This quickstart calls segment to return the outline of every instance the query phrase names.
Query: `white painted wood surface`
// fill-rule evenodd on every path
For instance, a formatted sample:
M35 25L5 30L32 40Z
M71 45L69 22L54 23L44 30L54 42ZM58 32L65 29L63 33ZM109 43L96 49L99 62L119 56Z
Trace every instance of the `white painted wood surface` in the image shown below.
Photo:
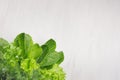
M54 38L57 42L57 49L59 50L63 50L65 54L65 60L61 66L63 67L67 74L67 79L65 80L120 80L120 1L118 0L0 0L0 37L2 37L10 41L12 41L17 34L21 32L25 32L30 34L36 42L43 43L50 38Z

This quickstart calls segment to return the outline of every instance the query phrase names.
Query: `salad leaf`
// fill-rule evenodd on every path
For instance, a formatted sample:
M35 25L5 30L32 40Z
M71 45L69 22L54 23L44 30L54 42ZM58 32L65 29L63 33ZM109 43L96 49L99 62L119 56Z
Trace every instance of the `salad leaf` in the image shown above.
M13 44L17 47L19 47L22 51L22 55L23 57L27 57L28 55L29 50L30 52L31 47L33 44L33 42L31 36L27 34L23 33L22 33L18 35L15 39Z
M57 64L61 64L63 62L64 58L64 54L61 50L61 52L58 52L59 57L59 61L58 59Z
M49 52L51 52L55 50L56 48L56 42L52 39L48 40L44 45L47 45L48 49L49 47Z
M10 43L4 39L2 38L0 38L0 80L65 80L65 72L64 72L62 67L60 67L61 62L63 62L64 58L64 53L61 51L59 52L55 50L56 48L56 44L55 40L51 39L46 42L45 44L41 45L37 44L39 43L34 43L31 36L28 34L24 33L20 33L14 40L12 43Z
M58 52L54 51L55 52L51 52L47 54L40 64L41 64L41 67L50 66L55 64L58 63L60 64L63 59L63 53L62 52Z
M60 52L55 51L56 47L56 42L52 39L48 40L43 46L43 50L46 49L45 51L46 51L48 52L44 52L43 55L42 57L41 55L42 59L41 64L40 62L42 69L44 67L48 67L48 68L54 65L55 64L59 64L64 60L64 56L62 51Z
M31 74L32 71L37 69L38 67L38 65L34 59L24 59L21 63L21 68L25 70L26 72L30 72Z
M42 53L42 49L37 43L32 46L31 47L29 54L28 54L30 58L35 58L35 59L39 58L39 55L40 57Z
M1 48L5 46L9 45L9 44L5 39L1 38L0 39L0 46Z
M40 63L48 53L49 51L48 47L46 45L42 45L41 47L42 49L42 53L37 62Z
M3 51L4 48L10 44L5 40L6 39L0 38L0 39L0 51Z

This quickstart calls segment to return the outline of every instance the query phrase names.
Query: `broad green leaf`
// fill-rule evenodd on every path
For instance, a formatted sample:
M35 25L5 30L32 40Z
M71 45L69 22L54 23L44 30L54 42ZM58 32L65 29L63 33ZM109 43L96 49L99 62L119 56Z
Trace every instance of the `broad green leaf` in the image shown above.
M43 45L41 46L42 50L42 54L39 58L37 62L40 63L48 53L49 51L47 46L45 45Z
M33 42L31 36L27 35L29 34L22 33L20 34L15 38L14 43L15 46L20 47L21 50L22 48L22 55L25 57L29 56L28 55L29 50L30 52L31 47L33 44Z
M48 46L49 50L49 52L54 51L56 48L56 42L52 39L49 40L44 44Z
M59 57L59 61L58 59L57 64L61 64L59 63L63 62L64 58L64 54L61 50L61 52L58 52Z
M38 45L40 44L34 44L31 48L30 53L28 54L30 58L35 58L36 59L40 57L42 53L42 48Z
M51 52L47 54L40 64L41 64L41 67L44 67L53 65L57 63L59 63L57 64L61 63L62 60L63 62L63 53L62 52L58 52L54 51L55 52Z

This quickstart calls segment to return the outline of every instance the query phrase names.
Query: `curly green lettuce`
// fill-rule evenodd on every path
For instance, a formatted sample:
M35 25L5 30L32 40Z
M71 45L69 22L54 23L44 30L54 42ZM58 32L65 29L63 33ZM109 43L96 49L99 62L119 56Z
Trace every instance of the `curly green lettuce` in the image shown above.
M48 40L45 44L41 45L37 44L39 43L34 43L30 35L28 34L22 33L18 35L17 36L12 43L10 43L2 38L0 38L0 80L65 80L65 73L62 67L60 67L60 64L63 62L64 58L64 53L61 51L59 52L55 50L56 48L56 42L52 39Z

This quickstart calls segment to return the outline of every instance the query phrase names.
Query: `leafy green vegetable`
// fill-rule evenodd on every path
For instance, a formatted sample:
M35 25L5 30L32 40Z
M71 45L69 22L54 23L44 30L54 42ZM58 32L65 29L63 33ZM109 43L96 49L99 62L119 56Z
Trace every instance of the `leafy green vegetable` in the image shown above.
M39 58L37 62L40 63L48 53L49 52L48 47L49 46L43 45L42 45L41 49L42 47L42 53L40 57L39 55Z
M38 44L34 44L31 48L31 49L28 55L29 55L30 58L35 58L35 59L39 58L39 55L40 57L42 53L42 49Z
M30 50L33 44L32 38L27 34L23 33L19 34L15 39L13 44L15 45L13 46L19 47L22 51L22 55L25 59L27 57Z
M59 53L54 51L55 52L48 53L44 58L41 63L40 63L42 67L47 66L53 65L61 62L60 59L61 61L61 57L63 59L62 55L63 55L60 51Z
M22 33L18 35L17 36L13 42L12 43L8 43L7 41L2 38L0 38L0 80L65 80L65 73L62 68L62 67L59 66L64 59L64 53L62 51L58 52L54 49L56 49L56 42L52 39L48 40L45 44L41 45L37 44L39 43L34 43L30 35L28 34Z
M44 44L48 46L49 50L49 52L54 51L56 47L56 42L52 39L49 40Z
M0 53L3 52L4 48L8 46L9 44L5 39L1 38L0 39Z

